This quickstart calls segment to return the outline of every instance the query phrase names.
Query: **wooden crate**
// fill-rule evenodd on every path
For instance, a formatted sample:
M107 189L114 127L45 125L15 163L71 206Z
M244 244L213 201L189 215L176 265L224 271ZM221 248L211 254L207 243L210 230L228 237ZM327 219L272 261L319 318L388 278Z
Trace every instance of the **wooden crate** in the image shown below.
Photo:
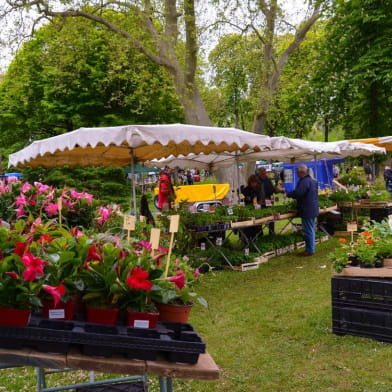
M351 236L351 232L347 231L335 231L333 235L335 237L346 237ZM358 232L354 232L354 235L358 234L356 233Z
M388 278L392 278L392 266L390 267L376 268L367 268L353 267L347 266L349 267L345 267L341 273L335 273L335 275L351 276L362 277L367 277Z
M305 247L306 243L305 245L305 241L299 241L301 242L297 242L295 245L296 249L299 249Z
M392 201L372 201L365 199L360 200L360 202L361 208L370 208L374 209L381 208L392 207Z
M260 257L256 257L253 262L245 263L244 263L239 266L235 266L234 269L240 271L244 272L246 271L258 269L260 264L264 263L268 261L268 259L262 256L258 256Z
M276 256L276 251L274 250L272 251L270 251L265 253L260 257L263 257L267 259L267 260Z

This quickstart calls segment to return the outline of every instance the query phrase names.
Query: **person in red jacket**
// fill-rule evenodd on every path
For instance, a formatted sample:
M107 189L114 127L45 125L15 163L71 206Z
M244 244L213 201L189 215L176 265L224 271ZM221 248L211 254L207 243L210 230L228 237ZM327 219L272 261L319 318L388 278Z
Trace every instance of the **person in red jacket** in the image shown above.
M175 196L173 186L171 180L171 169L167 166L162 170L159 182L158 204L158 208L162 210L168 210L171 206L171 202L174 201Z

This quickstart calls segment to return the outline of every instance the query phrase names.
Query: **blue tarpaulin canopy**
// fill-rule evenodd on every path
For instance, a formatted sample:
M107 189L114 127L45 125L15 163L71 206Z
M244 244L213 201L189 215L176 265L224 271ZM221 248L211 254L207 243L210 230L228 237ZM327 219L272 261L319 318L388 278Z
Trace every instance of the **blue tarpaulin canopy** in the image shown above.
M340 163L346 160L342 158L333 158L331 159L326 159L314 160L306 162L300 162L293 164L285 163L283 164L284 176L284 186L286 192L290 192L294 190L297 183L299 179L296 169L300 164L304 164L313 171L315 178L317 172L317 180L319 184L319 189L324 189L327 187L332 187L333 175L333 164Z

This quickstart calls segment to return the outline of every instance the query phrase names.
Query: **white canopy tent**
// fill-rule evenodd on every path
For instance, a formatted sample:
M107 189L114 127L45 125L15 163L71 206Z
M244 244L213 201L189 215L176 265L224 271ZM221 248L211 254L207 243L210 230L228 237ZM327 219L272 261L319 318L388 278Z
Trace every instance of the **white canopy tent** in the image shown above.
M251 150L238 154L225 152L220 154L194 154L174 156L157 160L147 161L145 165L151 167L163 167L167 165L173 167L188 167L213 170L222 167L226 167L234 165L239 162L254 162L258 160L275 160L293 163L303 161L315 160L324 158L369 156L378 153L385 154L385 149L370 144L362 143L354 143L346 141L328 142L320 142L289 138L281 136L271 138L271 149L257 152ZM317 167L315 164L315 174L317 178ZM237 182L239 181L239 175L237 175ZM239 183L237 183L237 189L239 187Z
M53 137L36 141L25 148L9 156L9 166L22 167L37 167L41 166L48 167L68 165L72 166L107 165L125 166L139 162L173 156L204 153L206 154L213 153L217 154L231 152L237 155L250 150L258 152L271 149L270 137L247 132L238 129L176 124L167 125L128 125L113 127L89 128L81 128L74 131ZM136 214L136 195L135 186L133 186L133 196L134 208Z

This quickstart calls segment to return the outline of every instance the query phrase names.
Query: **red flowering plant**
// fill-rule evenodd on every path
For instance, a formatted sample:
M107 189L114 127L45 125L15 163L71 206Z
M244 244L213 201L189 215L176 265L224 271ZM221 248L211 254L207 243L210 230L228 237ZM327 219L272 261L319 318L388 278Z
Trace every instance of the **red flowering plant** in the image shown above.
M41 290L45 290L55 298L58 292L65 290L59 285L53 286L45 285L45 274L44 269L48 261L36 255L34 249L38 245L32 233L24 233L25 229L25 225L24 221L20 221L10 230L0 227L0 307L11 308L36 310L42 306L40 298Z
M134 242L131 247L129 247L125 250L122 258L119 264L119 274L122 290L122 294L120 300L120 307L124 310L129 310L141 312L148 311L155 311L155 307L152 300L160 289L158 283L163 274L163 267L162 258L167 254L167 249L161 247L155 252L152 251L150 243L143 240Z
M375 245L375 240L371 232L366 230L359 234L355 243L354 242L354 247L353 254L358 257L360 261L364 266L369 267L374 267L378 260L377 255L377 248Z
M163 275L155 282L159 285L159 289L154 293L153 300L159 303L185 305L193 303L197 301L206 308L207 306L207 301L196 293L194 289L200 278L200 274L198 268L195 269L189 265L187 256L179 257L173 256L169 266L167 277Z

